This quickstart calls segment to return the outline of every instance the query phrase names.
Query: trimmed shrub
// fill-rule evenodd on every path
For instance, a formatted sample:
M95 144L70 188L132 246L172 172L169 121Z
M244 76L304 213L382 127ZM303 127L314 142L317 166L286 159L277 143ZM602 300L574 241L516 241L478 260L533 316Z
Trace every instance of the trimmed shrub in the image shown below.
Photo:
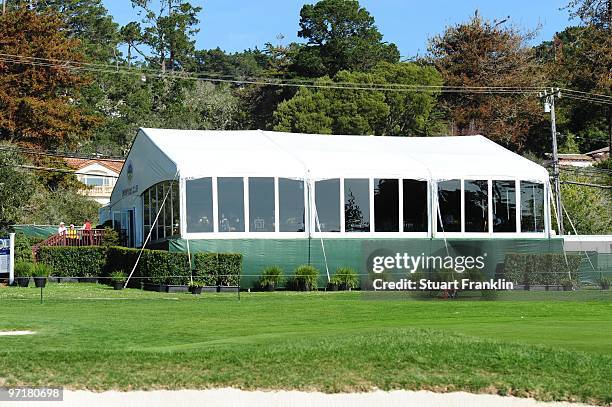
M199 281L208 286L238 286L240 281L240 276L242 268L242 255L234 253L195 253L193 256L194 276L194 280Z
M200 282L205 286L217 286L217 276L218 264L217 253L195 253L192 260L194 281Z
M140 249L117 247L87 246L83 247L62 247L42 246L39 253L40 262L53 267L53 276L80 277L102 277L110 281L112 272L123 272L127 277L131 273L140 253ZM130 286L139 287L141 282L154 284L175 285L186 285L190 280L189 259L186 253L182 253L145 249L135 270L130 281ZM242 266L242 255L231 253L195 253L193 257L193 266L194 280L213 286L220 285L238 285Z
M38 256L39 261L52 267L54 276L87 277L97 277L102 275L106 262L107 255L105 247L93 246L75 247L53 246L41 246Z
M560 285L562 281L568 278L576 282L578 281L578 271L582 259L581 255L574 254L552 253L509 253L505 255L504 268L504 277L515 284L534 285Z
M218 253L218 263L217 284L223 286L238 286L240 281L240 277L242 266L242 255L235 253Z

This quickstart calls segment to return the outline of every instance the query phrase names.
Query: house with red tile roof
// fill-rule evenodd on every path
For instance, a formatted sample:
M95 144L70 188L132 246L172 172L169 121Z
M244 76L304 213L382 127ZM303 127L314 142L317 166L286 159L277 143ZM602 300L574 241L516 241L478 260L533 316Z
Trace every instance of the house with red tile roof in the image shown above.
M82 189L81 193L93 199L102 205L109 204L111 194L117 179L125 161L122 159L96 158L82 158L66 157L64 159L67 165L73 169L79 181L83 183L86 187Z

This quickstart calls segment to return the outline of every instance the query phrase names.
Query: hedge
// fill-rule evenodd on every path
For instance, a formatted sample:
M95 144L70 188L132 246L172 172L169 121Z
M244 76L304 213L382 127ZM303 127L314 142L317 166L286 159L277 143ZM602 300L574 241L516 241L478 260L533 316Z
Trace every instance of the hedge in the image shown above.
M201 282L205 285L210 286L214 285L229 286L238 286L240 278L240 271L242 268L242 255L235 253L197 253L193 255L193 261L194 277L195 281Z
M39 252L39 261L52 266L55 271L54 275L68 277L99 277L108 278L113 271L121 271L129 275L140 253L140 249L94 246L76 247L42 246ZM189 283L189 260L187 254L157 250L145 249L133 275L133 286L139 286L139 282L154 284L183 285ZM239 284L242 262L242 255L233 253L196 253L191 255L194 280L210 286L235 286Z
M38 256L38 260L42 263L50 265L53 268L55 276L86 277L97 277L103 275L107 257L105 249L101 247L94 246L74 247L52 246L42 246L39 251Z
M578 281L578 270L582 259L581 255L574 254L552 253L509 253L505 255L504 264L504 277L515 284L534 285L560 285L563 281L569 278L573 281Z

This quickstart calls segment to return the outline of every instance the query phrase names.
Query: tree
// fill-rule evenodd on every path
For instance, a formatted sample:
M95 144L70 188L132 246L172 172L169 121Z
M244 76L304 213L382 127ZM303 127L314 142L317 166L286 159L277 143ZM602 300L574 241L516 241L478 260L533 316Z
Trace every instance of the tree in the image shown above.
M581 34L582 41L586 43L585 52L582 53L583 61L587 61L591 63L586 64L590 70L591 77L595 83L593 87L594 91L608 95L612 94L612 41L612 0L572 0L567 7L571 9L571 16L580 18L584 26ZM607 114L608 145L612 151L612 107L608 106L606 114Z
M594 234L608 234L612 233L612 217L610 211L612 207L612 195L608 190L580 185L564 184L561 187L561 195L563 206L571 218L571 220L578 233L587 235ZM575 182L590 183L597 183L610 186L612 185L610 176L602 177L593 178L593 176L576 174L578 175L563 175L561 179ZM564 213L566 229L573 233L569 221Z
M432 67L420 67L411 63L392 64L381 63L369 73L341 71L331 80L327 78L319 79L316 84L324 87L316 90L300 89L294 97L280 104L274 114L275 130L311 133L338 134L371 134L387 136L431 135L436 127L436 119L433 113L437 95L435 89L431 92L390 91L376 90L388 83L411 85L422 85L441 86L442 82L440 75ZM363 87L371 87L372 90L323 88L337 83L359 83Z
M143 16L142 22L144 26L141 38L143 43L151 49L153 56L148 56L138 48L136 43L128 43L149 62L159 66L163 71L181 69L190 62L195 51L195 41L192 37L199 31L196 27L199 22L197 15L201 11L201 7L194 7L189 2L182 0L163 0L159 2L160 7L158 13L153 10L151 0L132 0L133 7L138 8Z
M55 14L44 14L22 7L0 16L0 52L11 55L18 55L19 63L4 59L0 61L0 138L14 141L23 145L30 145L46 148L55 148L59 146L74 146L77 140L85 138L92 127L100 121L94 116L84 113L79 103L79 90L90 81L81 73L71 70L69 66L54 64L50 66L23 61L24 58L41 58L46 61L50 59L64 61L83 61L83 55L77 51L80 45L79 40L68 38L60 17Z
M531 35L521 33L514 28L504 26L503 22L492 22L484 20L477 15L471 21L447 28L444 33L431 39L429 44L430 60L442 75L446 86L474 86L528 87L541 86L544 81L532 49L525 44ZM482 134L514 150L523 151L532 127L543 119L541 107L537 98L532 95L518 94L499 95L464 93L450 93L444 95L443 100L454 134Z
M29 200L34 189L34 182L31 176L26 170L18 167L23 164L23 160L16 153L12 152L9 145L2 143L0 149L0 232L6 232L10 225L16 224L20 218L21 212L21 208L25 206Z
M341 70L360 71L366 71L372 68L382 61L394 63L399 61L399 52L395 44L387 44L382 41L383 37L375 25L374 19L365 8L361 7L357 0L322 0L313 5L304 5L300 12L300 29L298 36L307 40L307 45L301 48L297 56L292 70L299 74L311 77L318 77L326 75L333 76Z
M116 57L117 52L116 48L118 41L118 26L103 5L101 0L47 0L41 1L21 0L11 0L10 5L14 8L33 5L34 9L40 13L54 12L61 16L68 30L68 37L79 39L79 50L85 55L88 60L107 62Z

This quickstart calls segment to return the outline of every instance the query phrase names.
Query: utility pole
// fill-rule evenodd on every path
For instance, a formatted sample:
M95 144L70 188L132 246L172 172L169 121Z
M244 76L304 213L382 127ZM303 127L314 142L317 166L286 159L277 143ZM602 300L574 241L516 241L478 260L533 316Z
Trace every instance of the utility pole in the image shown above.
M561 205L559 169L559 164L557 142L556 120L555 111L555 97L561 98L561 94L558 88L551 88L550 93L547 89L539 96L544 98L544 112L550 112L551 118L552 147L553 163L553 173L554 189L557 215L559 230L559 235L564 235L563 218L563 213Z
M6 4L8 0L2 0L2 14L5 15L6 13Z

